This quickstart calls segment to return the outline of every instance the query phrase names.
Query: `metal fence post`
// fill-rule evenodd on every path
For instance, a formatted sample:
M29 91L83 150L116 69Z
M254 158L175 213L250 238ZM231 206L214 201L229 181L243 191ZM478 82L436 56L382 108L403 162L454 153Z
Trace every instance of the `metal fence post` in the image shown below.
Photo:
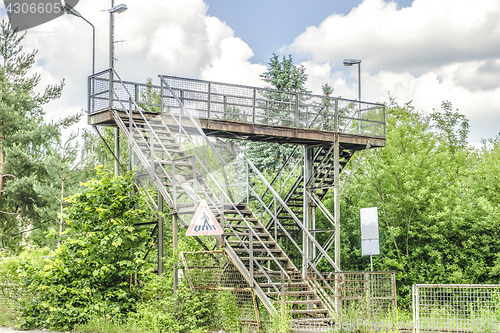
M335 98L334 115L334 131L337 132L338 132L339 117L338 104L338 98Z
M192 163L193 179L194 199L194 209L196 210L198 206L198 191L197 180L196 163L195 158L193 155L191 159Z
M256 104L256 88L253 88L253 99L252 116L252 124L255 124L255 120Z
M284 316L285 306L285 294L284 277L284 273L281 269L280 280L280 287L281 305L281 310L282 316Z
M249 266L251 281L251 286L249 287L253 288L254 286L254 264L253 259L254 261L253 250L253 237L252 228L249 228L248 230L249 250Z
M211 99L211 82L208 82L208 88L207 105L207 119L210 119Z
M296 93L295 98L295 127L299 128L299 95L300 94Z
M419 291L418 286L414 285L413 284L414 290L414 319L416 331L414 332L419 333L420 331L419 312Z
M249 173L248 167L248 163L245 162L246 174L246 199L247 206L249 203L249 185L250 187L249 180L249 176L248 171Z

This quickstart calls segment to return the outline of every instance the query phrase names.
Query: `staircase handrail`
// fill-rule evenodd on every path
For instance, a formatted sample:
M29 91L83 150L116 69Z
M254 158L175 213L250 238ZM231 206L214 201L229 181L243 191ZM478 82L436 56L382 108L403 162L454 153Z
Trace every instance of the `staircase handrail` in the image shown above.
M136 140L130 135L131 142L134 143L133 148L143 164L147 166L149 161L143 155L141 150L138 146ZM258 261L254 258L254 262L260 269L269 282L272 282L272 280ZM118 114L115 114L119 125L124 133L128 133L126 126L121 120ZM234 208L250 229L250 225L246 219L237 208L230 200L227 196L228 201L232 204ZM196 159L205 170L210 178L214 176L210 173L209 173L204 164L199 160L198 156L193 155L192 157ZM149 168L146 168L152 177L156 178L157 181L161 182L155 172L151 174ZM221 187L214 178L211 179L216 183L223 194L225 194ZM256 237L258 241L262 242L262 239L252 230L252 232ZM270 252L268 247L263 243L262 243L270 256L272 257L272 253ZM241 239L232 227L229 227L237 236L241 242ZM170 195L166 191L162 191L163 187L160 187L159 191L165 192L166 195ZM249 251L248 247L243 243L242 244L247 252ZM199 243L203 246L204 244L196 237L195 237ZM143 120L149 125L148 121L144 116ZM137 128L135 121L132 121ZM145 141L147 144L147 140L142 137ZM276 291L280 291L276 288L275 286ZM208 250L206 246L203 247ZM194 181L198 182L195 178ZM166 148L163 146L164 150ZM269 309L272 311L274 309ZM168 173L165 174L168 176ZM173 203L173 199L171 202ZM215 204L214 202L211 203ZM265 306L268 307L269 305ZM197 195L197 193L194 194ZM275 260L279 264L279 263Z
M151 132L156 138L165 152L171 157L167 150L159 138L154 130L149 123L141 108L137 104L131 97L132 96L116 71L113 69L114 74L118 79L129 96L129 104L132 103L135 105L136 109L142 117L145 123L148 127ZM137 130L143 140L147 143L147 141L142 134L139 128L133 118L132 114L129 113L129 120ZM146 168L151 177L160 183L161 181L156 173ZM166 200L173 204L173 201L167 191L162 191L164 196ZM118 101L126 112L127 108L120 99ZM127 139L131 140L137 144L135 140L132 135ZM113 110L116 119L120 118L118 114ZM169 174L165 172L166 177L171 181L173 180L167 175ZM142 154L138 154L139 158L144 157ZM144 161L140 161L146 166L148 164L144 164ZM114 90L112 94L115 94ZM131 113L134 111L130 110Z
M266 185L270 191L280 203L280 204L284 205L285 209L288 208L279 196L275 191L260 173L253 164L250 160L247 159L241 162L247 163L254 171L257 175ZM304 258L304 253L300 247L293 238L279 221L275 216L276 222L280 228L287 236L292 243L302 255ZM324 279L322 275L308 257L305 257L308 262L308 266L310 266L323 281L328 288L333 292L334 288ZM317 294L322 300L325 305L328 304L335 310L335 305L330 302L329 298L325 296L327 292L324 292L319 284L317 284L313 287L321 289L320 294ZM262 200L255 190L248 183L249 190L251 190L264 208L272 217L274 215L266 204ZM326 254L322 249L314 238L305 228L301 229L307 234L308 234L320 251L321 253ZM333 261L331 263L335 270L339 271ZM289 209L289 213L294 216L293 212ZM326 256L327 258L330 256Z
M181 107L181 109L188 117L194 125L199 133L203 138L207 142L214 152L224 167L227 164L223 158L215 148L204 132L189 112L187 112L187 108L185 107L183 102L179 99L173 90L165 79L163 75L160 75L161 83L162 88L164 83L165 85L172 95L174 97ZM163 92L162 90L161 94L162 112L163 110ZM180 111L178 116L182 117L182 113Z

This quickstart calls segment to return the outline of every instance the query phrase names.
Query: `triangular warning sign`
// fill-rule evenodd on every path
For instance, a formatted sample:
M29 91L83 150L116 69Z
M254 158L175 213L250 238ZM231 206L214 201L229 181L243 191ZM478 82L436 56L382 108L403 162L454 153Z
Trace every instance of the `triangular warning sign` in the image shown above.
M221 235L224 233L222 229L216 219L205 200L202 200L185 235L188 236L192 236L215 235Z

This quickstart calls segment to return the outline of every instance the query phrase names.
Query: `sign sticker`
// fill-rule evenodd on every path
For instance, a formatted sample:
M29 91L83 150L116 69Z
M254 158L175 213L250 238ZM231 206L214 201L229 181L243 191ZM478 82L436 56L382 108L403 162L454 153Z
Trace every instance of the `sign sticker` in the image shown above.
M224 233L217 220L208 206L207 201L202 200L197 210L187 231L185 236L192 236L215 235L220 235L224 234Z

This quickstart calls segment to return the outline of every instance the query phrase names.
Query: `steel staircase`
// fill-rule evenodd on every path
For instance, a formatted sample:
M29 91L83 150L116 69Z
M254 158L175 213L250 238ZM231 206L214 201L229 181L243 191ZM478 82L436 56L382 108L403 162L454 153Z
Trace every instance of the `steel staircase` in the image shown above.
M313 316L317 319L324 318L330 318L334 304L330 304L330 311L324 304L322 299L316 295L315 287L302 280L297 280L301 273L292 262L246 203L242 204L222 203L211 190L202 174L193 167L196 163L194 157L187 155L175 138L168 126L163 125L160 118L154 118L143 122L140 131L132 135L137 147L145 155L150 158L153 151L156 156L160 156L161 165L165 171L171 169L171 173L162 175L165 179L164 186L173 201L180 219L187 225L188 219L181 216L191 216L196 209L191 200L196 195L199 200L206 200L225 231L224 240L224 249L228 251L232 249L250 275L254 280L255 285L260 287L268 299L278 301L284 297L291 313L296 317ZM117 113L119 117L118 122L124 128L130 128L130 116ZM154 138L158 139L155 145L147 144ZM176 180L177 187L172 183L172 179ZM141 123L137 118L134 122ZM154 132L148 128L154 128Z
M266 228L256 212L249 206L248 195L258 197L256 190L246 181L247 202L232 199L228 190L228 174L225 162L220 157L210 141L204 134L179 100L180 109L158 114L145 113L131 98L128 104L112 110L115 121L127 139L133 152L133 166L138 171L137 180L144 188L155 188L161 194L184 227L188 225L200 201L205 200L225 231L225 235L220 240L224 250L241 273L252 287L264 306L271 312L275 311L275 301L286 302L291 308L291 313L296 318L312 317L321 320L333 317L336 311L335 305L328 296L332 294L333 287L326 281L319 283L301 277L301 273ZM251 171L253 178L260 179L280 206L282 214L288 214L288 219L294 221L296 228L301 229L314 244L319 247L313 236L304 228L300 220L279 196L250 161L240 161L244 170ZM260 216L265 218L269 212L269 207L262 203ZM333 263L327 253L323 250L323 254ZM298 250L300 246L291 239Z
M313 174L307 181L306 187L309 191L316 199L312 204L313 207L321 205L321 201L334 183L334 162L333 145L329 146L322 146L315 149L313 155ZM301 220L303 219L304 205L304 173L300 172L297 178L286 195L284 195L284 201L292 210L295 215ZM280 207L276 213L281 224L287 229L289 233L297 237L300 237L300 231L293 219L287 211ZM353 155L355 151L350 149L340 148L339 164L340 168L339 172L340 174ZM271 217L266 222L266 229L271 232L275 227L275 220ZM283 232L279 232L274 235L278 239L282 238L286 236ZM334 225L334 220L330 222ZM295 258L300 260L303 258Z

